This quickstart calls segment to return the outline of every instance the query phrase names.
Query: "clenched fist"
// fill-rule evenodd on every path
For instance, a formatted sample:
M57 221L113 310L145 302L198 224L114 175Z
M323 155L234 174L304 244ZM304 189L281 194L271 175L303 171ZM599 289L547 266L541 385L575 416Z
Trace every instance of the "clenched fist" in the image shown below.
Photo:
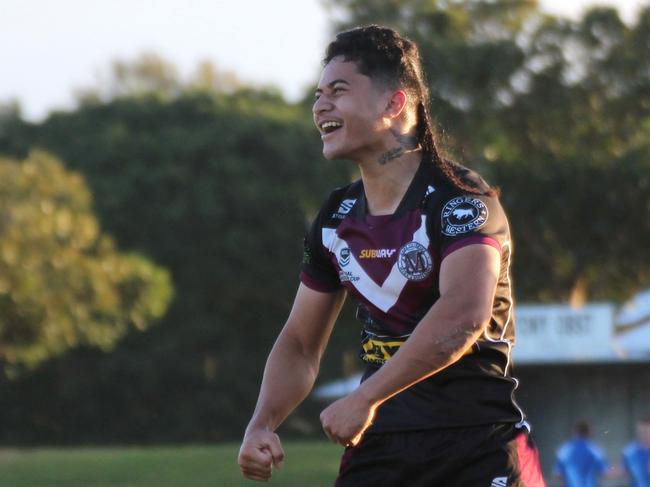
M280 468L284 458L284 454L278 434L264 429L255 430L247 431L244 438L239 452L238 461L241 471L244 477L252 480L263 481L267 481L271 478L273 466Z

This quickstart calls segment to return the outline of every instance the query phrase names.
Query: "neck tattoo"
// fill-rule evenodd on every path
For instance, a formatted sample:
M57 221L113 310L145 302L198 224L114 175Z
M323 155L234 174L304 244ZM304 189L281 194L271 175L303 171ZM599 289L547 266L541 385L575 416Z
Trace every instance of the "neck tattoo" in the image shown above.
M398 146L387 151L381 154L378 161L380 165L384 165L392 160L398 158L404 154L406 150L402 146Z
M418 150L419 146L417 138L413 135L399 133L395 130L391 128L391 133L395 138L399 145L381 154L378 161L380 165L384 165L389 162L400 157L408 151Z

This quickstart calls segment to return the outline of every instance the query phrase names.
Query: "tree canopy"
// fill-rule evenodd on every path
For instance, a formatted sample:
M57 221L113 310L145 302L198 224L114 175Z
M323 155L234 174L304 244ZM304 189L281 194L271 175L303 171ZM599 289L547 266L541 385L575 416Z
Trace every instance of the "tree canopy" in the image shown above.
M109 100L87 97L77 111L54 113L45 122L34 124L8 115L0 128L0 151L24 158L32 147L41 147L63 160L68 168L84 175L90 187L101 223L123 249L149 256L171 273L177 296L158 327L144 334L128 334L110 355L94 353L84 347L46 365L29 379L54 395L59 388L67 392L59 400L77 412L74 421L65 414L41 413L70 434L79 434L79 424L87 424L83 434L91 437L110 423L112 434L145 440L151 438L182 438L198 434L204 438L237 434L254 401L261 370L270 345L287 316L297 286L303 235L312 216L329 191L349 179L347 166L322 161L317 133L306 113L286 102L274 91L243 87L230 93L189 82L175 93L152 91L121 94ZM76 372L73 386L60 370L79 369L78 363L84 363L83 371ZM129 415L115 416L115 410L129 411ZM96 414L105 414L103 421L95 421ZM9 428L19 432L20 422Z
M43 152L32 152L24 161L0 158L0 359L8 364L33 366L81 344L109 349L132 328L144 330L165 314L171 298L172 288L168 273L137 254L119 254L112 238L100 232L100 226L92 210L92 197L80 173L67 171L59 161Z

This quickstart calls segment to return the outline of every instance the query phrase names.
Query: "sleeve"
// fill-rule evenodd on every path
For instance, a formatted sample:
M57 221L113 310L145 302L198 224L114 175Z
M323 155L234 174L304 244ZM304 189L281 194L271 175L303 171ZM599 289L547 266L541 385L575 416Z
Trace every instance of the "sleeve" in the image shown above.
M311 289L322 292L335 292L342 286L339 278L338 273L333 264L326 254L322 242L322 217L323 211L321 211L313 222L304 239L304 245L303 258L301 266L300 281L305 285Z
M437 229L438 242L441 259L458 250L468 245L481 244L493 246L500 252L510 239L508 220L497 196L463 194L459 195L451 195L442 199L441 203L432 216Z
M566 447L563 445L556 453L554 468L553 469L553 473L558 476L565 477L564 460L566 453Z
M631 478L640 485L644 485L642 483L646 475L650 474L648 467L644 462L640 462L639 459L635 453L635 445L630 443L624 450L622 456L622 463L626 471Z

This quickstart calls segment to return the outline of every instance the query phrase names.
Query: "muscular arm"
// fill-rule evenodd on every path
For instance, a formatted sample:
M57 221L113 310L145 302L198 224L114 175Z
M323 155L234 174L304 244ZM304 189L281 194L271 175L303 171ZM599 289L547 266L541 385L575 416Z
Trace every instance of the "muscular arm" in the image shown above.
M412 385L429 377L459 360L467 349L476 341L490 320L497 281L500 270L500 254L495 248L485 245L469 245L450 254L442 262L440 274L440 297L422 319L409 338L394 356L349 396L334 404L324 411L321 417L325 431L332 440L345 444L349 443L356 444L365 430L370 424L376 408L390 398ZM338 420L336 416L355 414L354 411L370 411L365 421L356 420L356 431L352 431L355 420Z
M345 292L323 293L315 291L301 284L298 289L292 310L268 357L256 408L246 430L239 456L239 463L244 476L256 480L268 480L271 475L271 464L278 465L282 460L283 454L279 439L273 432L311 391L318 373L320 361L335 322L345 298Z
M267 360L258 401L248 428L259 427L273 431L280 425L292 410L300 404L311 390L318 373L320 361L333 327L335 320L339 313L344 300L344 292L330 293L320 293L300 284L290 316L275 343Z
M412 385L432 375L459 360L463 354L478 338L490 321L495 291L500 269L500 255L495 248L485 245L470 245L450 254L442 263L440 275L440 297L416 327L412 334L395 355L377 372L362 384L359 391L374 403L381 403Z

